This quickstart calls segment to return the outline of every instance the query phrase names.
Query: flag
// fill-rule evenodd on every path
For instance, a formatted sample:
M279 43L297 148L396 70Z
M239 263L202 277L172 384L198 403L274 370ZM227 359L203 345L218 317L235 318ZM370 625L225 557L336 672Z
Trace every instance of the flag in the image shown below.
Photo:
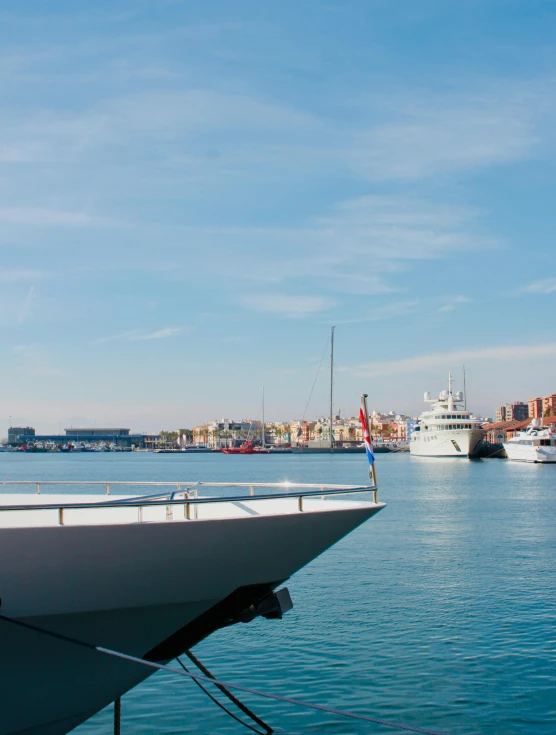
M360 408L360 419L363 432L364 439L367 457L369 462L369 465L372 466L374 462L374 455L370 436L368 427L367 418L363 409L364 408Z

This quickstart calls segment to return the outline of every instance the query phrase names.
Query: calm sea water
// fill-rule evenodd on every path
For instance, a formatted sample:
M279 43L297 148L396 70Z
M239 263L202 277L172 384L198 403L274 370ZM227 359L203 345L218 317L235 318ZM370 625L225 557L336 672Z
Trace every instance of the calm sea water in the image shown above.
M284 695L455 734L553 734L556 730L556 466L520 465L501 460L472 461L412 458L408 455L379 455L377 465L381 499L389 506L288 582L295 608L281 621L257 621L218 632L195 648L196 655L220 678ZM142 454L0 455L0 479L196 480L279 481L362 483L366 480L365 456L290 455L257 457L187 456ZM245 731L219 711L191 682L161 672L125 696L122 703L122 732L138 735L189 733L232 733ZM272 725L291 733L385 733L393 730L302 710L245 696L245 700ZM76 735L110 734L113 713L109 707L76 730Z

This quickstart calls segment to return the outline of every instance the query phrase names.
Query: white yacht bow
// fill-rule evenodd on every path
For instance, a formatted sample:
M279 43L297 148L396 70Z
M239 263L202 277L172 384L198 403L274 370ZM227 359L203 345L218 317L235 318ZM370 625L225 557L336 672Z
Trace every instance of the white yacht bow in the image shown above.
M0 496L0 565L1 614L45 629L153 661L168 662L219 628L259 616L281 618L285 596L273 593L285 580L382 508L375 486L352 486L175 482L162 495L123 495L126 485L140 494L166 483L0 483L12 491ZM0 649L2 653L0 735L64 735L148 676L149 671L125 661L115 661L94 652L0 620ZM98 485L115 495L94 495ZM39 494L57 485L58 494ZM85 496L75 492L89 489Z

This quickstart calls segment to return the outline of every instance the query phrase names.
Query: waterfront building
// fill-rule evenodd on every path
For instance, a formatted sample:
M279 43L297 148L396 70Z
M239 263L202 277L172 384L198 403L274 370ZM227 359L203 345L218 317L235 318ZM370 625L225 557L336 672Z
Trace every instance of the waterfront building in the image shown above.
M542 406L543 416L547 417L556 415L556 393L543 397L542 402Z
M520 401L513 403L508 403L503 406L497 407L495 417L496 422L513 421L523 421L530 417L530 405Z
M195 426L192 431L193 443L198 444L205 444L211 448L230 447L241 441L245 441L249 436L255 440L260 437L261 429L261 422L254 420L243 420L238 422L225 418L219 421L213 421L199 426Z
M542 418L543 412L543 399L539 396L528 401L529 418L533 419L534 418L538 419Z
M34 437L36 433L34 427L10 427L8 431L8 444L13 445L22 444L19 440L19 436L29 436Z
M34 428L30 434L18 434L13 444L21 446L36 442L41 443L47 442L59 445L64 445L72 443L109 444L123 449L138 448L146 448L159 439L157 435L143 434L131 434L130 429L92 428L66 429L64 435L36 435Z

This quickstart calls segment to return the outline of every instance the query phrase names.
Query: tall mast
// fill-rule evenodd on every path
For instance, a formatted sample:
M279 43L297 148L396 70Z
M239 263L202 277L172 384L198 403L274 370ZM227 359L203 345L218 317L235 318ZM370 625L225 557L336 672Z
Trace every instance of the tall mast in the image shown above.
M265 403L264 384L262 387L262 415L261 438L262 446L264 449L265 445Z
M334 359L334 332L335 328L333 325L331 328L330 343L331 341L330 356L330 451L333 452L333 381Z
M466 374L465 367L463 364L463 381L464 401L464 410L467 411L467 402L466 381Z

